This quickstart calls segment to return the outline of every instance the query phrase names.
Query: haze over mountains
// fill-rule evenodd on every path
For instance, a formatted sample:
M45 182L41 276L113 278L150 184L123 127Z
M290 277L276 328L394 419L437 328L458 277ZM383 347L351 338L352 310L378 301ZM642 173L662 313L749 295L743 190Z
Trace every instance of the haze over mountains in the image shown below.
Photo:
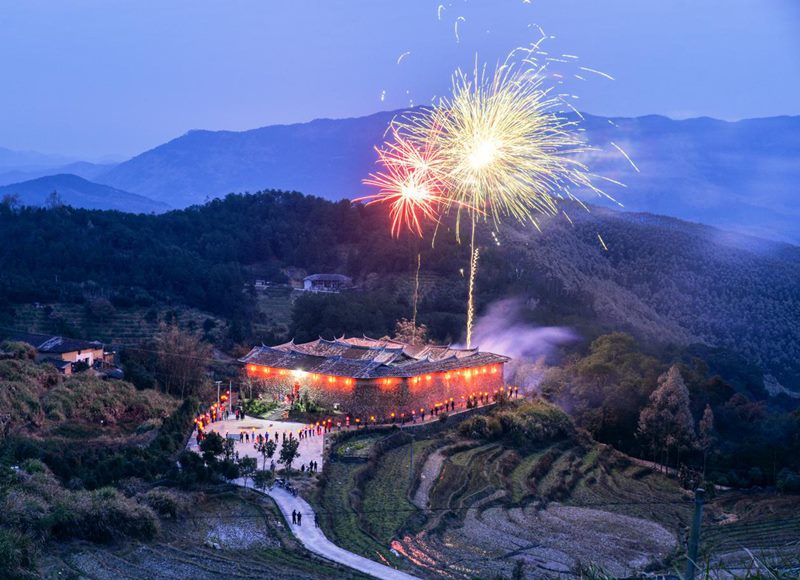
M136 213L161 213L170 209L166 204L135 194L120 190L110 186L92 182L73 174L58 174L41 177L24 182L7 185L0 187L0 197L8 194L18 196L20 203L27 206L42 206L46 204L47 196L52 192L58 192L62 202L66 205L88 209L115 210Z
M600 148L584 160L597 173L626 183L625 189L610 184L604 188L628 210L660 214L780 241L800 244L800 204L797 199L800 170L800 117L778 117L731 122L701 118L678 121L656 115L634 118L607 118L587 115L584 123L590 143ZM381 143L385 128L395 113L383 112L364 117L338 120L320 119L308 123L262 127L245 132L195 130L117 165L84 167L82 177L180 208L233 192L275 189L295 190L331 199L353 198L370 192L360 181L375 167L374 145ZM640 172L636 171L613 144L618 145L630 155ZM601 205L614 206L597 198L586 198ZM139 205L128 210L140 212Z

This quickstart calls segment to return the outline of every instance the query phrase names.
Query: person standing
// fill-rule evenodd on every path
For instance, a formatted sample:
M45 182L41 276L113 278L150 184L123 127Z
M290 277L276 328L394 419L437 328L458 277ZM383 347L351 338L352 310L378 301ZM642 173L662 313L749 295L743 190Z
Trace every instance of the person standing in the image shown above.
M297 525L301 526L302 525L301 523L302 513L298 511L297 514Z
M296 524L297 522L297 513L294 509L292 512L292 524Z

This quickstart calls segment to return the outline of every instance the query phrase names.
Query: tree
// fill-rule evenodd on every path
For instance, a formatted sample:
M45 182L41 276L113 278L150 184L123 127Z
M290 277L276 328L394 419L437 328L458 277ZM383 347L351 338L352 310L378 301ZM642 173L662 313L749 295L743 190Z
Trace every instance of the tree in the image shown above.
M177 394L182 398L195 393L206 380L206 366L211 356L211 346L203 341L197 336L181 330L175 325L168 325L162 324L160 331L156 338L157 363L159 380L165 392Z
M56 190L54 190L46 196L45 203L45 207L49 209L55 209L63 206L64 204L63 198L61 196Z
M265 491L267 487L271 485L274 475L271 470L257 470L253 476L254 486L262 491Z
M648 442L654 454L660 450L665 454L665 464L669 464L669 455L672 448L677 449L679 455L681 450L689 448L696 440L693 420L690 409L690 399L688 390L677 366L673 365L668 371L658 378L659 386L650 396L648 405L640 412L638 432L643 439Z
M266 439L265 441L256 444L256 449L262 457L262 469L266 469L266 459L269 458L271 459L276 451L277 445L275 441L270 439Z
M420 345L429 343L428 330L426 324L416 324L412 321L405 318L402 318L396 322L393 339L405 343L413 345Z
M108 299L100 297L92 300L87 303L87 312L92 319L101 322L106 322L112 318L116 314L116 310L111 302Z
M257 468L257 462L256 458L246 456L239 459L238 464L240 477L243 479L244 487L247 487L247 480L255 475Z
M5 193L0 200L0 205L5 207L12 212L14 212L21 207L21 199L18 193Z
M287 472L291 472L291 465L296 458L300 457L298 450L299 444L299 440L294 438L289 438L282 443L279 461L285 465Z
M707 461L707 457L716 440L714 424L714 414L710 405L707 403L702 417L699 423L699 429L698 446L703 452L703 479L705 481Z

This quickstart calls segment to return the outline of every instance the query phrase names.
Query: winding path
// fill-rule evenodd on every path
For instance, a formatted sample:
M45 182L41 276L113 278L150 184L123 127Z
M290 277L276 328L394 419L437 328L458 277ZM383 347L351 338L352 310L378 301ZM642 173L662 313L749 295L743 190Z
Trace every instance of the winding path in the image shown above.
M341 548L326 538L321 529L314 525L314 512L311 506L299 496L293 496L285 490L276 487L267 492L261 492L250 487L246 487L258 493L263 493L273 499L283 514L293 534L303 545L308 550L324 558L377 578L387 580L415 580L416 577L348 551ZM290 525L292 510L303 513L302 525ZM235 480L236 484L242 486L242 480Z

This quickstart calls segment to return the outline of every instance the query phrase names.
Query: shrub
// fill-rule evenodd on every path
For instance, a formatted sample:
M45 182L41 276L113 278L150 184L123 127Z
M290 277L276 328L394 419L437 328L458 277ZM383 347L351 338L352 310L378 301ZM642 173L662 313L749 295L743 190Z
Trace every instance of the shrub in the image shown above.
M24 342L6 341L0 343L0 350L7 352L10 352L15 359L24 360L34 360L36 356L36 351L34 347Z
M800 493L800 475L793 471L787 468L783 468L779 473L777 477L777 488L782 493Z
M32 541L29 537L15 530L0 528L0 568L3 572L3 577L13 579L37 578L38 576L35 572L35 553Z
M148 491L137 498L139 502L148 506L162 517L176 518L186 507L186 503L183 497L176 492L172 490L161 488L157 488Z

